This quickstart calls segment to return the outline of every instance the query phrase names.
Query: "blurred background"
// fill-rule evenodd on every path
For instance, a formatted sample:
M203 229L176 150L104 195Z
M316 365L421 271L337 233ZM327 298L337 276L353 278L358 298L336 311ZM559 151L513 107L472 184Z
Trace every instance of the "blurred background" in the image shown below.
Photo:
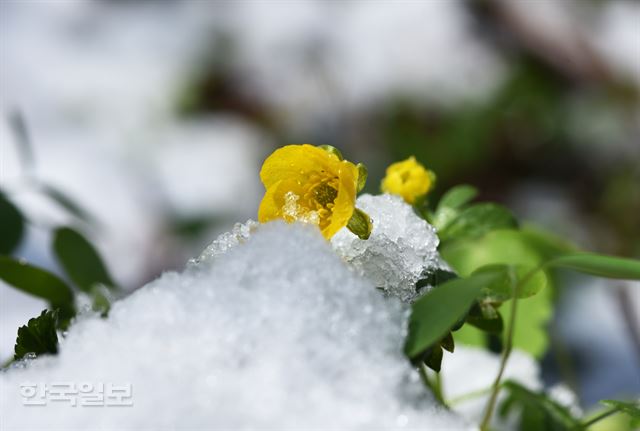
M438 174L434 200L451 186L469 182L481 189L481 198L505 203L521 218L563 236L588 250L640 258L640 2L628 0L548 0L296 1L0 0L0 188L29 219L27 236L14 255L59 273L50 250L50 228L63 224L75 225L98 247L118 283L131 291L168 269L180 269L220 233L255 215L263 190L257 175L263 159L276 147L292 143L330 144L341 149L347 158L369 166L368 192L376 192L388 163L413 155ZM584 408L601 399L640 395L640 297L638 285L568 276L554 294L556 310L549 331L555 341L542 362L544 379L550 384L564 379L578 392ZM0 360L11 357L17 327L38 314L47 304L0 284Z

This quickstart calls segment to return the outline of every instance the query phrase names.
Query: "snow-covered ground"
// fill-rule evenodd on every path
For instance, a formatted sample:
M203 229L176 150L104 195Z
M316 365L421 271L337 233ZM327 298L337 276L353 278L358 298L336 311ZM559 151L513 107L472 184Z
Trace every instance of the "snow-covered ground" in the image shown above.
M352 271L314 227L273 222L256 228L239 243L227 236L217 245L228 250L189 266L183 273L168 273L114 305L107 320L87 313L70 328L57 357L44 357L20 364L0 375L2 429L6 430L83 429L233 428L284 429L474 429L482 409L467 406L455 414L437 406L402 353L408 307L395 298L383 296L369 281ZM52 401L46 396L47 407L24 406L20 385L55 383L131 386L130 406L72 407L69 401ZM444 372L445 392L453 396L488 387L497 370L498 359L489 353L461 348L453 355L446 355ZM540 387L534 360L517 353L506 374L531 387ZM72 396L79 404L86 397ZM113 399L105 398L104 404L114 403ZM468 369L475 370L470 379Z

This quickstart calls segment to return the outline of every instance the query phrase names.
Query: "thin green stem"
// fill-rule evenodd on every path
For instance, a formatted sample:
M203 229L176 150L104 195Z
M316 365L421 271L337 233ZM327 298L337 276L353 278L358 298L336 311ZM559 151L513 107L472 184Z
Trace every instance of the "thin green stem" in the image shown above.
M447 402L448 405L451 406L461 403L465 401L479 397L487 394L492 391L493 387L488 387L486 388L469 392L450 399Z
M594 424L620 411L618 407L614 407L610 409L597 415L591 419L581 424L580 429L585 429Z
M436 373L436 377L433 382L429 376L428 367L422 362L419 367L419 371L425 386L427 386L434 396L434 397L439 404L448 409L448 407L443 397L440 384L439 375L440 374Z
M519 281L515 283L515 276L513 268L510 269L510 276L513 289L513 297L511 307L511 313L507 328L506 337L501 357L500 368L492 386L490 398L482 421L480 427L482 431L488 430L496 404L499 391L501 386L501 382L506 366L508 360L512 350L518 299L518 295L522 286L523 286L534 276L536 272L542 269L546 263L544 263L530 271Z

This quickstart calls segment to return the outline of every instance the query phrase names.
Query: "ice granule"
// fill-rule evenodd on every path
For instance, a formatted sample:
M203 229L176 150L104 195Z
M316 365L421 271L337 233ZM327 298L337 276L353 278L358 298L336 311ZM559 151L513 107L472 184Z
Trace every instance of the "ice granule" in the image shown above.
M226 232L220 235L208 246L205 249L198 258L191 259L188 265L196 265L203 262L214 260L216 257L224 254L234 247L247 241L251 235L252 232L256 230L260 223L250 219L243 223L236 223L231 232Z
M373 229L368 240L362 240L345 228L338 232L331 240L333 247L342 258L377 287L381 288L388 294L399 298L404 301L410 301L416 297L416 283L431 271L442 266L437 249L439 241L434 228L416 214L411 206L405 203L400 197L387 194L374 196L366 194L358 197L356 206L366 212L373 221Z
M247 241L222 253L232 239L210 253L216 258L189 267L182 273L168 273L114 305L108 319L85 318L73 325L61 345L59 355L37 358L24 368L17 367L0 374L0 407L3 429L61 429L70 430L103 429L392 429L471 429L467 422L454 414L436 407L402 352L406 321L406 306L393 298L385 298L367 281L348 269L315 227L277 222L259 226ZM71 407L68 402L49 402L45 408L23 405L20 393L21 382L132 384L133 407Z

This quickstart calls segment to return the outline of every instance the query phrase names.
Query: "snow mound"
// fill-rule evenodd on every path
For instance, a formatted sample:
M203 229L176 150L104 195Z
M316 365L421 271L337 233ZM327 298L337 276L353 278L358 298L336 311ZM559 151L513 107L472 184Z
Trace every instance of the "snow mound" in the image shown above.
M251 219L244 223L236 223L231 232L226 232L220 235L208 246L205 249L198 258L192 259L189 261L189 265L197 265L206 262L211 262L217 257L224 254L235 247L246 242L254 231L258 228L259 223Z
M382 296L371 284L348 269L315 228L276 222L257 227L250 238L241 233L242 244L201 263L189 266L183 273L168 273L113 306L108 320L95 317L80 319L71 328L56 357L42 357L0 374L0 413L3 429L63 429L67 430L104 429L371 429L375 428L472 429L462 418L436 407L402 353L407 309L401 302ZM72 407L68 402L49 401L46 407L23 406L19 385L28 382L50 385L55 382L132 385L132 407ZM363 207L378 216L368 205L372 198L364 198ZM390 231L384 231L387 237L405 241Z
M437 250L439 241L434 228L416 214L411 206L405 203L400 197L387 194L374 196L365 194L357 199L357 206L368 214L373 221L373 229L369 240L361 240L345 228L338 232L332 239L333 248L361 275L367 278L377 287L381 288L388 294L399 298L404 301L410 301L416 297L416 283L430 271L442 266Z

